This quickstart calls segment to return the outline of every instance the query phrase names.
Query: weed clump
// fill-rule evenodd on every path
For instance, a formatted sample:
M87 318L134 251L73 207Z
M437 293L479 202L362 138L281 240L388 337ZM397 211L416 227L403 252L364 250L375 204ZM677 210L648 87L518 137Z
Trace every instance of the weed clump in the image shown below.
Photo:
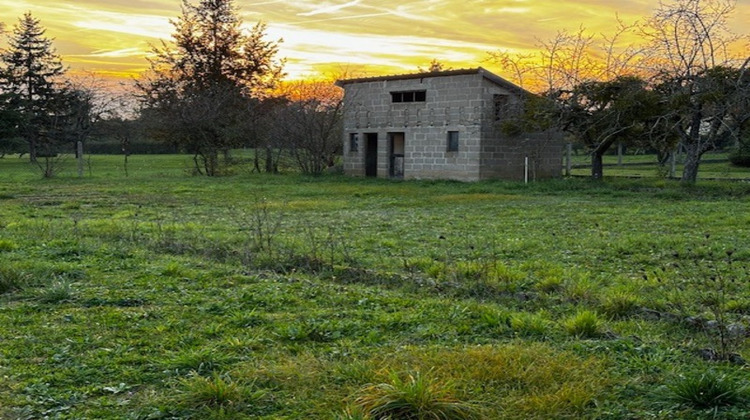
M747 308L747 303L743 301L747 289L750 270L746 264L740 264L741 260L734 249L721 250L710 243L711 234L704 234L705 243L697 247L672 253L675 260L662 270L665 281L659 279L666 291L674 294L677 301L683 303L679 307L683 313L682 317L687 323L701 328L713 347L704 353L711 355L710 360L732 361L741 359L738 352L746 340L747 321L743 317L743 313ZM709 315L706 320L704 314Z

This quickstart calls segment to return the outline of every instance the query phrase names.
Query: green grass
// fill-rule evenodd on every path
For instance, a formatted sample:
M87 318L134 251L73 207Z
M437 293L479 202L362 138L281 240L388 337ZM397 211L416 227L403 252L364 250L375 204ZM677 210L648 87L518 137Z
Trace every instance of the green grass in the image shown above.
M452 420L469 420L479 418L479 409L470 403L464 402L454 396L449 385L433 381L419 372L406 374L404 379L395 373L390 373L388 382L369 385L360 390L353 404L360 407L366 418L377 419L429 419Z
M123 174L121 157L94 156L83 179L70 170L48 181L16 157L0 159L0 389L0 418L372 418L374 405L364 401L393 401L396 394L471 408L471 417L493 419L599 418L702 418L708 409L675 400L675 378L711 370L717 378L742 378L747 368L728 362L703 360L701 350L716 349L716 329L697 327L694 319L707 326L719 313L734 331L747 326L750 250L742 239L750 236L750 186L743 183L703 181L689 188L663 179L589 181L585 179L563 179L537 183L420 181L404 182L336 176L260 175L238 166L234 175L212 179L189 176L189 156L131 156L128 178ZM709 408L720 418L746 418L750 413L744 398ZM750 349L744 337L732 337L733 360L750 359ZM718 294L716 275L727 280Z
M622 166L616 155L605 155L603 160L604 166L604 176L609 177L654 178L662 178L668 174L671 168L670 163L661 168L657 163L656 155L623 155L622 160ZM702 162L699 167L699 179L712 180L750 180L750 168L734 166L728 160L728 154L720 152L708 152L702 158ZM572 156L571 162L574 166L571 175L585 177L591 175L590 167L591 161L590 155L582 154ZM681 177L683 168L681 156L677 161L675 167L675 178Z

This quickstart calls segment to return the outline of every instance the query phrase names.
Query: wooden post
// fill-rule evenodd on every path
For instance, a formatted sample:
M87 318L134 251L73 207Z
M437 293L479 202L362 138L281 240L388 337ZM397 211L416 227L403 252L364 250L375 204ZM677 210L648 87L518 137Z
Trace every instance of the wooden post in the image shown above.
M623 160L623 146L621 142L619 142L618 145L618 166L622 166Z
M566 154L566 171L565 175L569 177L570 175L571 177L572 165L572 143L568 143L567 145Z
M527 184L528 184L529 178L529 160L528 156L525 157L524 170L524 183Z
M77 150L78 172L78 177L83 177L83 170L84 166L83 155L83 144L80 140L77 143Z

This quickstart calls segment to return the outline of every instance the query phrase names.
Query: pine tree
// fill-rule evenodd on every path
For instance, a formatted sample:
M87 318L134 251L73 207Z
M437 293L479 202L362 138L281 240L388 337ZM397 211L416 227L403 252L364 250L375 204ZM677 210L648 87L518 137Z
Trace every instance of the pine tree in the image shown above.
M242 24L232 0L201 0L196 6L185 0L182 6L182 15L172 22L175 30L171 44L166 43L154 48L150 71L137 83L145 106L144 117L152 122L152 133L193 153L197 172L212 175L217 175L219 152L226 151L240 142L245 131L241 126L247 118L248 111L267 90L275 85L281 75L281 64L274 58L278 51L278 43L264 40L265 26L260 22L248 33L242 32Z
M51 38L45 37L46 30L41 25L40 21L27 12L15 27L9 40L9 48L0 55L3 66L0 70L0 89L7 99L6 106L15 111L20 117L19 132L28 144L30 159L36 162L38 143L49 121L50 107L56 107L59 101L56 97L58 93L57 83L65 71L60 58L53 47Z

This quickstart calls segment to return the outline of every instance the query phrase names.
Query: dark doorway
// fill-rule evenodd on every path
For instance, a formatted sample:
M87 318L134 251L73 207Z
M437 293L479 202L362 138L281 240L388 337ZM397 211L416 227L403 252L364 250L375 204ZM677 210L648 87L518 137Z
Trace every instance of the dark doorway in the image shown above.
M365 157L365 175L368 177L377 177L377 168L378 138L377 133L365 133L366 150Z
M404 164L405 134L401 131L396 133L388 133L390 153L390 159L389 176L395 178L403 178L404 174Z

